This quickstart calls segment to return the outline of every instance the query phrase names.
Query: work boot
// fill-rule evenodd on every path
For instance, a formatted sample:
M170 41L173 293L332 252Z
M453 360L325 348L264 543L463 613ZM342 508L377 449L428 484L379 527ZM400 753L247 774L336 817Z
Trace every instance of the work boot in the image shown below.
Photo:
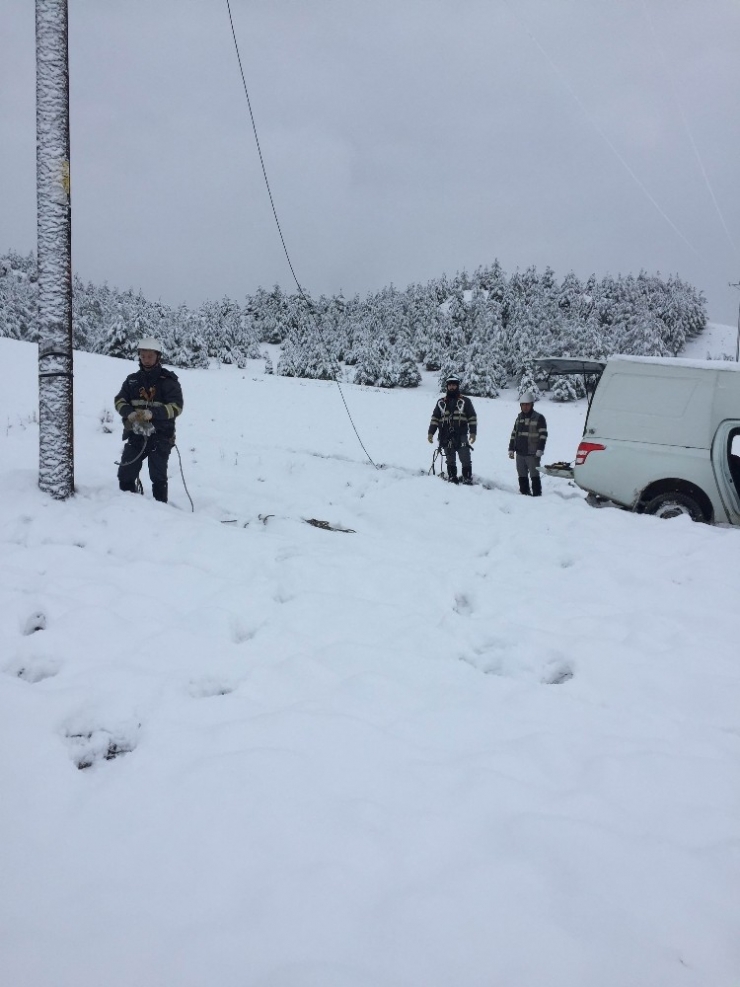
M152 491L154 499L160 502L167 503L168 499L168 485L166 481L164 482L156 482L152 484Z
M459 482L457 474L449 474L448 477L448 481L455 484L458 484Z
M532 496L536 497L541 496L542 492L541 478L538 476L533 476L532 479Z
M519 486L519 490L520 494L525 495L530 495L529 478L528 476L520 477L522 476L518 477Z
M136 481L134 480L127 481L119 480L119 489L122 491L136 493L138 492L136 486Z

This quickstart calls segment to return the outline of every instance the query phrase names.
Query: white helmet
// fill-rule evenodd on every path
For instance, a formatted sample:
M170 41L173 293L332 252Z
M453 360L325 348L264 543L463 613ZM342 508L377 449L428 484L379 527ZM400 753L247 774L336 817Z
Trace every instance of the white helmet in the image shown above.
M161 342L155 338L151 337L145 337L140 339L137 345L137 350L153 350L161 355L163 352L163 348Z
M519 395L519 403L523 404L527 403L534 404L536 399L534 394L530 391L526 391Z

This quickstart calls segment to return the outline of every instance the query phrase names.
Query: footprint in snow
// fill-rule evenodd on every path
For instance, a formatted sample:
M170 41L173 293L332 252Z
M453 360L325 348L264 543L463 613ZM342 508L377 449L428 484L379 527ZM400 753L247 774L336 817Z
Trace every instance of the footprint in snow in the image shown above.
M559 662L548 669L542 679L543 684L562 684L573 678L574 674L573 668L567 662Z
M453 610L460 615L470 615L473 611L473 604L465 594L456 594L453 606Z
M86 770L101 761L110 761L136 750L138 734L141 724L110 728L93 726L89 728L69 727L64 731L64 738L69 747L73 761L79 770Z
M18 658L5 667L4 671L8 674L21 679L29 683L34 684L57 675L62 667L62 663L59 659L47 656L32 656L28 658Z
M22 632L24 636L28 636L41 630L45 630L47 626L47 619L45 613L38 611L29 616L26 620Z
M255 637L259 628L245 625L240 620L233 620L231 628L231 638L233 643L238 645L251 640Z
M214 678L208 678L197 681L192 681L189 686L189 693L194 698L208 698L227 695L233 692L236 687L233 683L228 682Z

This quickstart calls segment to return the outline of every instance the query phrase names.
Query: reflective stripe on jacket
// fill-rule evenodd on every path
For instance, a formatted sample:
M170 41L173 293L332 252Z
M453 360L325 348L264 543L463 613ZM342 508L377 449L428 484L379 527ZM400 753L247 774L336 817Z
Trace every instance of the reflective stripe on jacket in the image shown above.
M536 455L544 452L548 434L545 416L533 410L526 414L520 411L515 421L509 444L509 451L526 456Z
M447 397L443 396L436 402L428 430L428 435L433 435L439 429L440 437L440 444L445 445L450 443L456 447L467 441L468 433L475 438L477 431L477 417L471 400L468 396L459 395L451 402Z
M141 367L126 378L119 392L114 399L116 411L121 415L125 431L129 430L128 415L137 409L146 408L152 412L152 422L156 431L164 435L174 436L175 426L174 419L181 414L183 407L182 389L177 374L157 364L150 370Z

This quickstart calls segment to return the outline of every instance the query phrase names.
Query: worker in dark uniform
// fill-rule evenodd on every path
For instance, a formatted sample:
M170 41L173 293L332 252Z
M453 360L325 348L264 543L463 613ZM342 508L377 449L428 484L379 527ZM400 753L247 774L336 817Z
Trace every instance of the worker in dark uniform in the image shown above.
M127 377L115 399L115 409L122 416L125 443L118 472L120 490L143 493L139 477L143 461L147 458L153 496L156 500L166 503L168 499L167 469L169 457L175 442L175 419L182 413L183 401L181 386L176 374L162 366L162 344L157 340L148 336L138 342L139 369Z
M450 482L458 483L457 464L458 455L462 468L462 479L464 484L472 484L471 448L477 437L477 418L471 399L460 392L460 378L452 373L446 380L446 392L435 404L428 431L428 441L432 443L435 432L439 431L439 444L445 455L447 466L447 474Z
M520 395L520 412L516 417L508 448L509 458L515 459L520 493L524 495L541 496L542 490L539 467L548 436L547 426L545 417L534 410L535 396L532 392L525 392Z

